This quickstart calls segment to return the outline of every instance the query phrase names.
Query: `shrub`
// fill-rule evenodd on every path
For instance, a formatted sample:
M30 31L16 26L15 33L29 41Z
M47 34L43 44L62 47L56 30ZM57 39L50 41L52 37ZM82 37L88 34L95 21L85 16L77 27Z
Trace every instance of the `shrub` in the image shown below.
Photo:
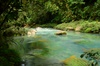
M68 23L64 23L60 24L54 27L57 29L65 30L68 25L66 24Z
M88 28L83 32L87 33L91 32L92 28Z
M99 33L100 29L100 25L99 27L100 24L97 22L88 22L83 24L82 23L82 28L81 32L92 33Z
M48 23L46 24L40 25L40 27L42 27L53 28L58 24L54 23Z
M0 62L1 60L0 65L5 66L19 66L21 61L21 59L19 55L15 50L11 49L0 49ZM4 64L4 62L5 62L5 63Z
M80 57L82 58L85 57L89 62L90 66L99 66L100 54L100 48L91 48L93 49L84 50L84 51L83 55L82 53Z

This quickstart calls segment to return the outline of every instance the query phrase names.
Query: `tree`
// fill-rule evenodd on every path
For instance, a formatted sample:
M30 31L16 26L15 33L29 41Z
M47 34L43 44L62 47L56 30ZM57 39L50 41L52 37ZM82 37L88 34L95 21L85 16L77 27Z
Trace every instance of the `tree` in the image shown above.
M5 23L9 21L7 20L15 20L19 17L17 15L19 10L21 7L21 0L8 0L6 1L0 0L0 11L1 9L0 14L0 19L1 17L0 23L0 27L1 25L0 30L3 30L5 28L2 26L5 26L6 28Z

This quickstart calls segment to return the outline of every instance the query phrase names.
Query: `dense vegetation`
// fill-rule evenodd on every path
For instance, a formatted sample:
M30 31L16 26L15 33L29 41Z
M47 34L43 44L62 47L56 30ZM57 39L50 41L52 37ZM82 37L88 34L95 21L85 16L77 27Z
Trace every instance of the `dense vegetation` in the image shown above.
M38 0L40 1L34 0L20 0L18 1L14 0L13 2L9 0L5 3L4 1L0 1L1 4L0 9L1 9L0 16L1 17L0 21L0 25L2 30L4 29L8 29L8 28L13 26L14 27L18 30L21 29L18 27L31 26L29 27L39 26L36 24L48 24L46 25L42 25L47 27L49 27L47 26L51 27L55 26L56 24L63 23L68 23L74 21L78 22L77 21L82 19L85 20L89 20L89 22L94 21L98 21L99 23L100 19L99 20L100 16L100 9L99 11L100 4L99 6L100 2L99 0L88 0L90 1L84 0L62 0L64 1L60 0L56 1L57 0ZM10 6L9 4L10 2ZM4 3L6 4L3 4ZM53 26L52 25L53 23Z
M77 21L73 21L69 23L63 23L56 26L55 27L55 28L63 30L71 30L79 32L90 33L100 33L100 25L99 27L100 23L97 21L91 21L87 20L89 21L84 20L81 20Z
M0 60L8 61L9 59L9 56L5 57L5 55L1 55L3 54L7 54L8 56L10 52L11 53L10 55L14 54L14 56L19 57L15 51L9 48L9 42L5 43L7 36L14 36L15 34L18 35L22 35L26 32L25 31L23 27L35 27L40 25L40 24L45 27L53 27L57 24L58 24L62 23L63 25L59 28L59 26L56 27L58 28L61 29L65 29L67 25L68 26L73 26L73 28L74 28L78 27L75 25L80 24L78 25L82 27L81 33L82 32L95 33L99 33L100 29L99 25L100 17L100 0L5 0L7 1L0 0L0 37L4 37L5 38L0 38L0 47L0 53L3 52L0 55ZM18 61L15 61L12 63L12 61L9 61L10 64L11 62L12 66ZM83 20L82 22L80 21L79 23L79 20ZM66 25L66 24L70 23L72 24ZM2 61L0 64L4 64L3 63ZM1 39L5 39L3 40L1 40ZM1 50L5 50L3 51L1 51ZM10 60L12 58L11 56ZM19 59L18 63L20 61ZM5 65L5 66L9 66L7 65ZM87 21L88 19L88 23Z
M7 37L10 36L15 35L10 31L12 30L6 30L12 27L13 26L12 23L13 23L12 20L16 20L18 16L17 17L18 11L21 7L20 5L20 1L18 0L9 0L3 1L5 0L0 0L0 66L20 66L21 59L19 54L16 50L9 48L9 45L13 42L9 41L13 39ZM8 31L7 33L5 32Z

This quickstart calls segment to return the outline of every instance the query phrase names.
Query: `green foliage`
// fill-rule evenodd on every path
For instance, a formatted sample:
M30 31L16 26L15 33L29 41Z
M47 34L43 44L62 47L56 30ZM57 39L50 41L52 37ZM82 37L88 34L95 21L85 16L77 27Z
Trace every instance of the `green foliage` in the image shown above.
M91 32L92 28L87 28L84 32L89 33L87 32Z
M92 48L94 49L89 49L84 51L84 53L79 57L83 58L84 56L88 61L89 59L90 66L100 66L98 65L100 58L100 48Z
M15 50L11 49L0 49L0 65L3 66L20 66L21 59L19 55Z
M6 36L8 37L15 36L21 36L26 35L27 31L25 28L12 26L3 31L3 36L7 37Z
M22 6L23 6L20 10L20 12L17 12L13 14L14 13L10 13L10 15L15 15L18 14L19 18L15 20L17 21L15 22L17 26L25 26L23 25L27 24L31 26L34 26L36 24L40 24L55 23L61 23L65 22L67 23L71 21L74 21L82 19L89 20L87 19L94 20L99 20L100 15L99 14L100 10L99 9L100 5L99 7L100 2L99 0L93 1L94 0L89 1L83 0L63 0L65 1L60 0L56 1L57 0L38 0L40 1L34 0L22 0ZM18 7L18 4L16 4L16 7ZM10 16L8 17L10 20ZM86 31L87 32L89 29Z
M50 13L51 11L53 15L55 11L56 12L59 8L58 6L50 1L47 1L45 4L46 11L47 9Z
M1 32L0 34L0 66L20 66L21 59L19 53L13 49L11 49L9 48L9 44L11 44L11 38L9 38L2 36Z
M80 20L80 19L91 19L91 20L100 20L98 18L99 17L99 12L100 12L98 8L100 6L98 5L100 3L100 1L98 0L97 1L93 1L91 0L91 2L87 1L86 2L83 0L80 1L80 0L68 0L68 1L61 1L62 5L61 5L63 8L63 9L59 6L59 12L60 12L60 14L62 14L61 20L62 22L69 22L69 21L75 20L76 21L76 20ZM86 3L89 2L89 4ZM90 4L92 4L91 6ZM93 3L93 2L95 2ZM67 3L65 4L65 3ZM57 2L56 3L57 3ZM65 2L65 3L64 2ZM91 8L92 7L92 8ZM97 18L96 18L97 17Z
M67 25L68 27L67 23L64 23L60 24L54 27L57 29L61 29L62 30L66 29Z
M65 30L70 29L68 30L73 29L74 31L77 27L78 26L82 27L81 28L80 32L91 33L99 33L100 31L100 25L99 27L100 23L97 21L91 21L87 20L89 21L83 20L79 20L81 21L74 21L73 23L73 21L69 23L63 23L56 26L55 28Z
M10 66L14 64L12 63L10 63L9 60L8 60L4 57L1 56L0 59L0 65L3 66Z
M21 4L19 0L15 0L11 1L12 0L9 0L5 1L0 1L0 11L1 9L0 14L0 19L1 17L0 23L0 27L1 25L0 29L4 30L1 28L4 27L4 23L5 25L7 21L8 23L8 20L14 20L12 19L16 20L18 17L17 13L18 15L18 11L21 7Z
M99 6L100 2L99 0L94 0L96 1L92 0L88 1L84 0L62 0L64 1L60 0L56 1L57 0L38 0L40 1L34 0L22 0L22 2L18 1L19 2L17 3L14 2L16 2L17 2L17 0L13 0L15 1L11 1L10 6L11 4L12 10L10 7L6 7L8 8L5 10L9 10L4 12L3 13L3 8L2 11L1 10L2 15L0 17L4 19L0 19L0 21L3 21L1 22L5 21L4 18L7 18L7 19L6 20L7 23L8 21L13 19L16 20L14 25L21 26L25 26L23 25L27 24L31 26L35 26L33 25L38 24L55 23L61 23L65 22L67 23L71 21L74 21L82 19L89 20L87 19L94 20L100 20L99 18L100 16L100 9L99 11L100 4ZM5 6L3 6L3 4L1 4L1 8L5 7L7 5L9 4L5 3ZM87 29L86 32L87 32L91 29ZM10 13L9 13L8 12L9 12L10 8L11 9ZM7 17L6 16L7 12L9 14L7 15ZM16 3L14 5L12 5L13 3ZM0 1L0 2L4 2L5 1ZM6 1L8 2L11 0ZM22 5L23 7L20 6ZM12 23L11 25L13 25ZM18 12L19 11L21 12ZM18 17L20 18L17 18Z
M45 28L46 27L53 28L58 24L54 23L48 23L46 24L40 25L40 27L44 27Z
M88 22L82 25L83 29L82 27L82 32L91 33L99 33L100 29L100 28L99 24L100 26L99 22Z

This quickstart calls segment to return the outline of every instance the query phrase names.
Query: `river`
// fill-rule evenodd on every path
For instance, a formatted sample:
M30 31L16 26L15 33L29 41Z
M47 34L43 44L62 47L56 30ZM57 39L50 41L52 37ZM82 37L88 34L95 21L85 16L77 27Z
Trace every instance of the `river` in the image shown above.
M75 55L76 57L80 57L80 56L83 52L84 49L96 48L100 48L100 35L98 34L92 34L84 33L69 31L67 31L67 35L55 35L56 32L60 30L58 30L49 28L42 28L38 30L37 31L36 35L32 37L24 36L16 37L14 38L17 45L17 49L18 49L22 56L22 59L27 61L27 62L26 66L34 66L34 64L43 64L58 63L62 62L62 61L71 56ZM43 43L41 44L44 44L46 48L47 50L48 48L48 52L47 53L42 55L41 52L42 54L43 50L37 49L33 50L29 48L28 43L29 45L34 42L36 41L39 41ZM32 55L33 53L33 57ZM37 56L34 56L35 55Z

